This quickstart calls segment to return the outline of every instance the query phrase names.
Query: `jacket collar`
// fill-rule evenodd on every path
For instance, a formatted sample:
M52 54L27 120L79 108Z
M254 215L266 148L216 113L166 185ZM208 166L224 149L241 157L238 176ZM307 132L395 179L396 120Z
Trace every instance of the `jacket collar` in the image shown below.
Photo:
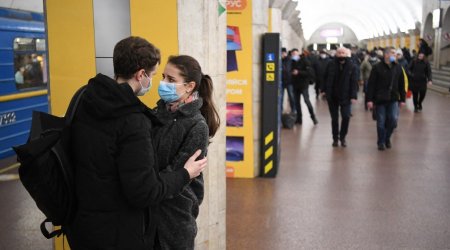
M186 104L181 106L177 111L173 112L173 113L168 110L166 106L166 102L160 99L157 103L157 110L156 112L158 117L162 118L171 117L169 118L180 116L190 117L200 113L200 110L203 105L203 101L201 97L198 98L198 99Z

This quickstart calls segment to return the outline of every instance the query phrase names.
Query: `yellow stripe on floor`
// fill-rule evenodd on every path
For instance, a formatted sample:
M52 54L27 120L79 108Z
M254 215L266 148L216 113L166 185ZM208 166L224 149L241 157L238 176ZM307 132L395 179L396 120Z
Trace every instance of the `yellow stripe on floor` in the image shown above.
M17 180L19 179L19 175L17 174L2 174L4 175L0 175L0 182L4 181L8 181Z
M4 173L11 170L19 167L20 165L20 163L16 163L12 165L3 169L0 169L0 174Z

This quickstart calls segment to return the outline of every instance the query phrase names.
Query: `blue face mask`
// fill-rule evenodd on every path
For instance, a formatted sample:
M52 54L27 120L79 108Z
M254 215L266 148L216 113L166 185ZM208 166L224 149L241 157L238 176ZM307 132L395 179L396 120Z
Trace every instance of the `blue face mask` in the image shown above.
M389 58L391 63L394 62L395 62L396 58L395 56L390 56L390 58Z
M167 103L171 103L180 99L180 96L177 94L176 89L176 84L174 83L168 83L164 81L160 81L160 84L158 88L158 93L161 99L165 101Z
M294 61L298 61L300 58L300 56L296 55L294 56L292 56L292 58Z

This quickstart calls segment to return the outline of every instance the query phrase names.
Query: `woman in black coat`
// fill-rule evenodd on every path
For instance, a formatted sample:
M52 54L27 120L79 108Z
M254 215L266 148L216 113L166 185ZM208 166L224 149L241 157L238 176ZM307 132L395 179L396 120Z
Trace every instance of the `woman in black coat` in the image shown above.
M170 57L164 71L163 78L159 86L159 94L161 98L157 105L156 114L161 126L153 130L154 140L161 173L168 173L179 170L183 164L196 149L202 149L202 157L206 157L209 138L213 137L219 126L219 118L212 99L213 88L211 79L208 75L204 75L198 62L190 56L183 55ZM157 228L157 236L156 249L194 249L194 242L197 231L196 219L199 213L199 206L203 200L204 192L203 178L201 174L185 186L182 193L162 202L160 206L160 216Z
M427 90L427 85L432 85L432 74L431 67L428 61L426 61L424 53L420 52L418 55L418 58L411 62L409 66L410 78L410 82L409 87L413 94L414 112L422 112L422 103L425 98Z
M156 119L149 109L136 96L143 95L151 88L151 78L155 73L160 60L159 50L142 38L130 37L119 42L115 47L113 57L116 80L100 74L90 80L80 101L72 126L72 157L75 175L75 192L77 207L74 218L67 231L68 240L72 250L96 249L135 250L152 250L155 239L157 215L154 207L161 201L181 192L191 179L198 176L206 164L204 160L195 162L199 152L193 155L184 166L172 172L156 174L155 169L156 160L151 139L152 121Z

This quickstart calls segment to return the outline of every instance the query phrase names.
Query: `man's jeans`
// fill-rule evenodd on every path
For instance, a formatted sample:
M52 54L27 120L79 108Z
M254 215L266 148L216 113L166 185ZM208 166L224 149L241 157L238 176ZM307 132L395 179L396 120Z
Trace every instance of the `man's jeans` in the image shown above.
M281 99L283 104L285 88L287 90L289 102L291 110L291 113L295 113L297 112L296 109L295 104L294 91L292 83L282 87L281 94Z
M399 115L399 106L397 101L391 102L384 104L376 104L377 120L377 126L378 142L377 140L378 145L385 144L386 142L390 142L390 138L394 130L397 126L397 123Z

